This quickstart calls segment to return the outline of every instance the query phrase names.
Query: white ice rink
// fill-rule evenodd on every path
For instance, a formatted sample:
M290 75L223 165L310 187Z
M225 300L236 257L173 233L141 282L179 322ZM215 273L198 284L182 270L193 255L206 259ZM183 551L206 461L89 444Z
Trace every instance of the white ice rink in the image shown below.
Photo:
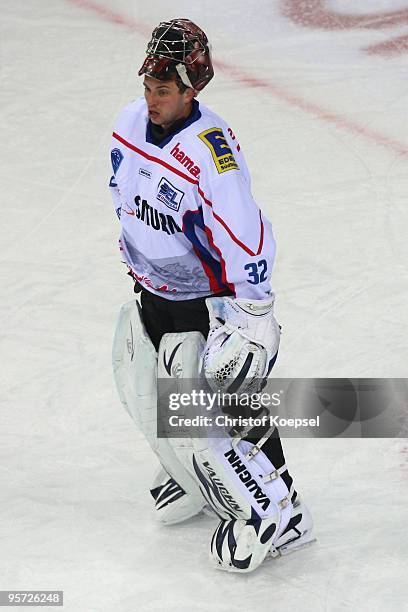
M119 227L108 193L110 136L115 118L127 101L143 93L138 72L150 32L160 20L187 16L203 27L212 41L217 76L199 98L229 121L247 157L256 199L272 220L278 244L278 257L273 278L278 318L284 329L279 359L273 373L279 377L407 377L408 327L408 0L303 0L213 1L115 0L3 0L0 5L1 151L0 177L2 205L0 279L1 293L0 590L65 590L65 612L106 612L375 611L408 611L408 442L403 439L356 439L284 440L287 459L297 486L314 514L318 544L265 565L252 575L231 575L211 569L207 559L208 541L217 521L205 516L170 529L155 525L148 488L156 465L148 446L119 404L111 373L111 341L119 306L133 296L117 247Z

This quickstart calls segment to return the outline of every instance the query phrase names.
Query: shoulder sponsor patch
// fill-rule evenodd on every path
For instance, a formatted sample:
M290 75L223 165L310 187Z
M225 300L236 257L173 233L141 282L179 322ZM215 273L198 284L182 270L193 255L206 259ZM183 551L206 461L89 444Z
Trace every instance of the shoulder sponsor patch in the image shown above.
M114 174L116 174L117 171L124 157L122 153L119 148L114 148L111 152L111 161Z
M227 142L221 128L214 127L204 131L197 136L206 144L206 145L210 150L218 173L222 173L234 169L240 169Z
M167 179L163 177L160 181L158 188L157 199L165 204L166 206L175 211L179 210L182 199L184 195L184 192L178 189Z

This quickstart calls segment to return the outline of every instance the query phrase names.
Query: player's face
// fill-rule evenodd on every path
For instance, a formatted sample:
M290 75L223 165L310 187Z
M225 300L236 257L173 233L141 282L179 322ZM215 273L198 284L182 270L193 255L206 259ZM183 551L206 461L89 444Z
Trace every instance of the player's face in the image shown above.
M194 96L194 91L190 88L183 93L180 92L175 81L162 81L146 76L144 80L145 96L149 113L149 119L155 124L167 128L178 119L188 116L191 110L191 102Z

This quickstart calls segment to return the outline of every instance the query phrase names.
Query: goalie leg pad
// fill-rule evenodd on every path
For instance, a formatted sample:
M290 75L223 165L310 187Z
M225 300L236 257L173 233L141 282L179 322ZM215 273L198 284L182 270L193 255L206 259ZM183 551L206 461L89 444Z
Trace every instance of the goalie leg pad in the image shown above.
M218 569L247 572L253 571L261 564L287 526L291 518L293 489L289 490L281 476L286 470L286 464L276 468L262 450L262 440L256 445L246 440L222 438L223 439L195 440L194 466L202 491L208 502L220 517L221 521L212 538L210 548L210 558Z
M157 400L157 354L151 341L146 332L142 320L140 307L136 300L132 300L121 307L114 337L112 352L113 373L119 397L125 409L135 421L138 427L144 434L151 444L156 431L156 419L155 415Z
M172 504L163 504L164 490L156 501L157 515L162 522L169 524L183 521L201 511L205 502L194 479L185 468L168 439L157 439L157 354L143 325L140 306L135 299L122 306L118 320L114 338L112 356L114 377L121 402L147 440L168 475L159 478L162 482L155 482L152 491L156 491L158 486L165 485L170 476L180 489L179 495L169 495L168 500L172 499Z
M246 521L238 520L221 521L214 533L210 547L210 558L218 569L234 572L250 572L257 568L267 558L271 558L285 555L314 542L312 518L306 506L297 498L293 505L289 522L282 534L276 539L277 524L274 519L255 519Z
M238 520L221 521L213 535L210 547L210 558L218 569L235 572L250 572L257 568L265 559L271 547L278 525L279 519L269 518L271 519Z
M194 439L194 451L193 466L203 492L209 502L220 517L224 519L234 518L247 520L255 518L263 518L279 517L280 525L279 533L285 528L290 516L291 508L291 500L294 490L289 490L280 475L287 470L286 465L281 466L277 469L259 447L248 441L240 439L221 438L211 439Z
M158 521L166 525L177 524L194 516L203 509L205 502L199 490L189 490L188 494L178 483L162 466L160 466L153 483L150 492L155 502L156 518Z

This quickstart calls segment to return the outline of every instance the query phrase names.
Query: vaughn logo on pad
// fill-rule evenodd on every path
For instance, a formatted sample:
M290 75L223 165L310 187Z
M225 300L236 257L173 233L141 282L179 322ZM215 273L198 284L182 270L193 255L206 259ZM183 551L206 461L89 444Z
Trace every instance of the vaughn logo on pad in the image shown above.
M185 193L183 192L172 185L172 183L163 177L160 181L158 188L157 199L162 202L168 207L175 211L179 210L182 199Z

